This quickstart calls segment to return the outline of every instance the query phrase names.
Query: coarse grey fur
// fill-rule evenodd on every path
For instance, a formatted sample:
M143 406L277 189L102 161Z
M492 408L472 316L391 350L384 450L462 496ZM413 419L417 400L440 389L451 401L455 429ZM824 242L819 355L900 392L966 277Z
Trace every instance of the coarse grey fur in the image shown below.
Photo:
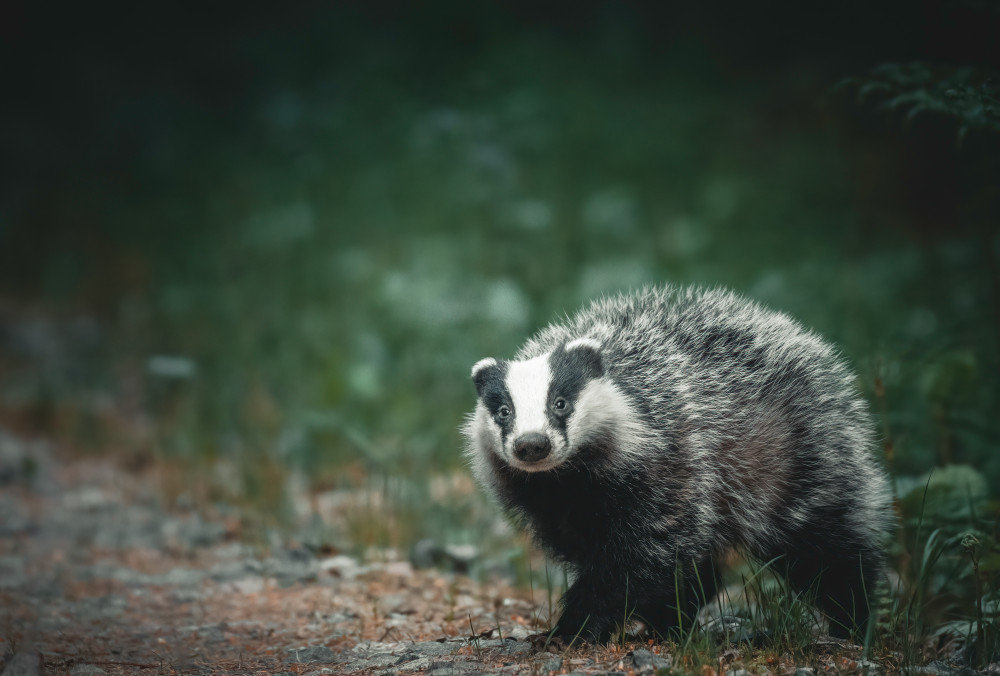
M558 634L606 641L626 612L635 612L658 632L676 628L679 608L689 618L715 587L714 557L735 546L767 562L775 558L795 588L815 590L818 604L831 619L831 633L844 635L868 623L869 597L882 576L884 539L893 521L888 481L876 460L872 420L851 371L828 343L790 318L725 290L664 287L599 300L564 322L551 324L528 341L511 360L483 359L472 369L480 401L464 427L472 472L493 497L554 556L568 564L575 580L564 597Z

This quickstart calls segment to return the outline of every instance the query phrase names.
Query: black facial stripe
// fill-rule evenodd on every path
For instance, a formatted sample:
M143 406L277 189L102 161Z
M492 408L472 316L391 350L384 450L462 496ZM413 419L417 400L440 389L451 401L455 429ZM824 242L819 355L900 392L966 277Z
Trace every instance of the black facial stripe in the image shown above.
M565 399L571 407L576 405L579 394L589 381L603 375L603 365L599 352L588 346L581 346L568 351L562 346L550 355L549 364L552 375L547 401L547 415L553 427L559 430L565 435L566 424L568 417L553 411L550 407L557 397Z
M478 395L480 399L500 428L503 441L513 428L515 413L511 397L507 389L506 380L509 367L507 362L498 360L496 364L481 369L476 375L474 379ZM498 413L500 407L505 405L510 408L511 414L505 419L499 418Z

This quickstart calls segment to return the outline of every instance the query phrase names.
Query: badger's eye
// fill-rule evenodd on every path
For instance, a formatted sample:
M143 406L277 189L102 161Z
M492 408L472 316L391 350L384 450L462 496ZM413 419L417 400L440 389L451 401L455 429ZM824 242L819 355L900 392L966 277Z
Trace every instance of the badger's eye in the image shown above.
M552 406L554 410L558 413L564 414L569 412L570 406L568 402L563 398L559 397L554 400Z
M498 409L497 414L499 418L504 419L509 418L511 414L511 410L507 405L503 405Z

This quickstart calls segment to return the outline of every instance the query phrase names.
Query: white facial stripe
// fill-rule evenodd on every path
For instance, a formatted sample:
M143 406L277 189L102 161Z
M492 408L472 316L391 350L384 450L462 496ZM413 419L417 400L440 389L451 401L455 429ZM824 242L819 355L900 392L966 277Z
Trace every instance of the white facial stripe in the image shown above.
M569 445L574 448L603 432L609 432L614 435L616 448L620 453L638 452L643 442L643 425L628 400L611 381L603 378L592 380L585 385L578 396L572 413L567 424L567 436Z
M506 382L513 403L515 420L514 438L524 433L534 431L543 431L546 426L547 399L551 378L551 373L548 362L549 355L546 354L523 362L510 362Z

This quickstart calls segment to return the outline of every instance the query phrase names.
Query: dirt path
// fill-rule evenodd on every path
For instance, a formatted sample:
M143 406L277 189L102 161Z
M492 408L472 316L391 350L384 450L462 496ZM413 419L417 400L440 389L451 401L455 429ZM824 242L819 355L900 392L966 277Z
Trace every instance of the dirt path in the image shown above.
M382 555L381 560L362 561L343 555L318 555L288 543L274 542L266 551L241 544L233 516L204 517L193 511L164 510L155 474L130 472L107 460L59 461L45 444L21 441L0 430L0 676L137 674L446 674L667 673L673 661L658 645L584 646L556 653L535 650L525 637L543 630L547 611L532 602L528 593L501 582L485 584L433 570L415 570L409 562ZM716 665L686 664L676 671L707 675L849 673L859 669L851 650L820 655L811 672L796 672L796 663L727 650Z
M0 649L4 674L223 673L227 674L326 673L547 673L565 667L624 668L623 655L611 654L605 665L586 657L564 665L561 656L533 651L525 637L540 630L537 608L521 593L504 584L480 585L462 577L415 569L405 560L362 562L344 555L316 556L301 548L274 546L267 555L238 541L225 519L207 520L193 512L169 512L160 507L155 477L127 472L106 460L59 462L44 444L30 444L0 432ZM646 671L668 663L650 655Z

